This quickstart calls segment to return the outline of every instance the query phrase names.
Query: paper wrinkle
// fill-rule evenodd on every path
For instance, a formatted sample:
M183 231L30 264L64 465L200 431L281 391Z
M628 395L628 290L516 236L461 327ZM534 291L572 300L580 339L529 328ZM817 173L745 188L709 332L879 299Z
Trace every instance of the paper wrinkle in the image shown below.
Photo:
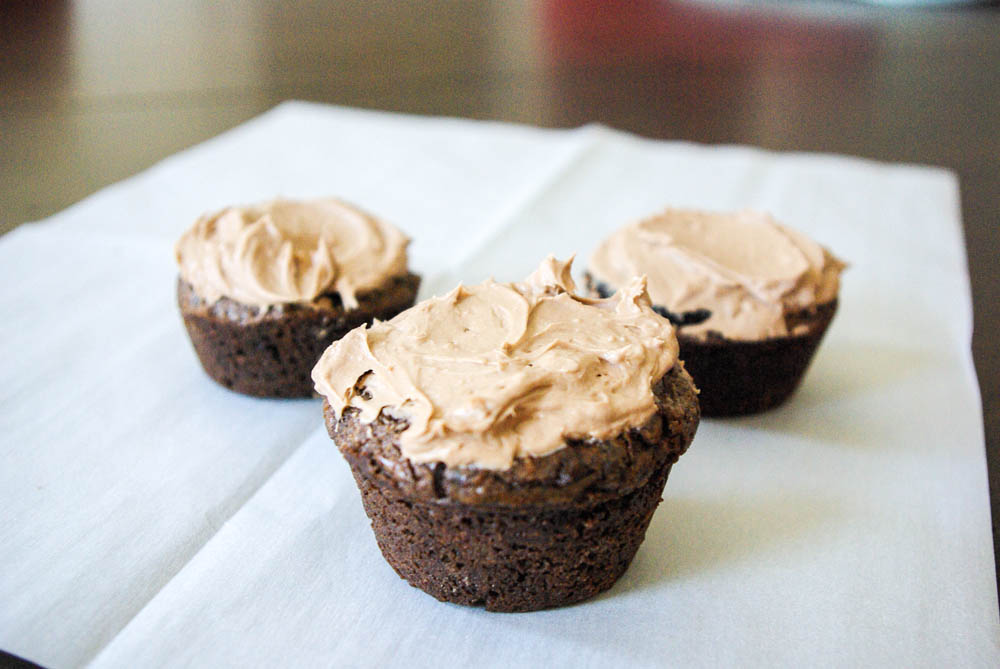
M214 531L207 535L187 557L177 570L170 574L156 590L130 617L116 632L80 664L90 666L99 659L102 652L111 645L129 626L137 618L155 601L157 597L169 587L192 561L206 549L220 532L230 524L234 517L252 502L268 484L318 432L326 433L325 428L321 426L315 428L299 441L297 445L290 449L284 458L275 462L273 468L255 485L250 485L247 491L240 489L234 492L234 496L242 496L242 501L232 507L225 520L218 524Z

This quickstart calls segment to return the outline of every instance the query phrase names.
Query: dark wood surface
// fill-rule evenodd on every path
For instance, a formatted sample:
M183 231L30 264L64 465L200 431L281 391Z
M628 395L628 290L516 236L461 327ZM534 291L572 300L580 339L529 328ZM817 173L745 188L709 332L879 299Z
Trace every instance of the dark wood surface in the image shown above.
M949 10L888 9L836 2L737 3L579 0L465 2L456 0L290 3L247 0L232 3L136 0L126 3L9 0L0 5L0 202L0 232L48 215L171 154L240 123L289 98L416 113L508 120L546 126L571 126L596 121L651 137L713 143L745 143L778 150L822 151L950 167L959 174L975 315L973 352L982 391L995 540L1000 501L1000 182L1000 11L994 6Z

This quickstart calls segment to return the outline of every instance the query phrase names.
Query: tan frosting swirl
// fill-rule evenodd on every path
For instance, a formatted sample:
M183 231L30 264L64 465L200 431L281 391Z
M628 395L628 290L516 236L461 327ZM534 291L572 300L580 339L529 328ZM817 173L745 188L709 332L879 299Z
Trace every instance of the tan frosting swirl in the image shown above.
M312 372L316 388L339 415L347 406L360 408L362 421L372 422L383 409L410 422L400 437L402 454L417 464L440 461L450 466L468 465L491 469L508 469L516 458L544 455L564 447L566 438L607 438L645 422L657 410L651 386L676 364L678 345L668 322L652 310L643 279L635 279L610 299L594 300L575 295L569 262L561 263L550 256L524 283L507 284L490 281L469 288L461 285L443 297L428 299L390 320L354 330L328 348Z
M224 296L245 304L264 306L283 303L307 303L326 292L337 291L347 309L357 307L356 292L378 287L389 277L406 274L408 238L396 228L335 198L301 202L277 199L263 204L229 208L201 217L182 236L174 248L181 275L201 297L213 303Z
M684 335L702 335L713 330L732 340L752 340L789 335L784 315L835 300L839 289L839 275L845 265L822 246L775 221L769 214L746 210L734 213L717 213L688 210L669 209L660 214L621 228L595 250L588 269L593 278L612 287L624 285L634 276L647 275L651 300L676 314L704 309L712 313L703 323L682 326Z

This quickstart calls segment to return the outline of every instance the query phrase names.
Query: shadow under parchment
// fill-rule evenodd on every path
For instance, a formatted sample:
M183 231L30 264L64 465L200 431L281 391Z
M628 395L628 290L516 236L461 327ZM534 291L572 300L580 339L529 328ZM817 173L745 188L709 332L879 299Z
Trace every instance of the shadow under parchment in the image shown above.
M828 500L777 491L766 496L730 495L723 499L669 498L669 482L665 501L661 503L647 531L646 538L629 570L612 592L623 594L629 591L683 578L718 567L727 567L756 558L765 553L784 551L806 540L811 535L840 517L844 512Z
M894 427L891 419L876 410L874 401L892 396L897 387L901 387L917 376L928 374L929 370L946 363L929 351L908 350L877 345L867 346L860 342L838 344L819 351L800 388L784 405L758 415L712 420L752 431L776 432L799 435L810 439L865 448L873 443L891 444ZM849 415L845 415L845 405L851 409Z
M669 482L665 500L659 507L646 534L646 538L628 571L611 589L594 599L561 609L525 614L497 615L482 613L512 632L529 637L567 639L576 647L613 652L623 666L662 666L671 643L670 634L671 622L679 611L648 606L648 599L637 600L632 597L650 590L670 588L715 570L732 570L766 556L793 550L809 541L846 512L831 501L802 495L778 492L761 496L733 494L723 498L669 498ZM607 619L608 609L602 608L599 615L588 615L586 609L599 603L613 607L615 621ZM666 591L661 601L669 604L672 595Z

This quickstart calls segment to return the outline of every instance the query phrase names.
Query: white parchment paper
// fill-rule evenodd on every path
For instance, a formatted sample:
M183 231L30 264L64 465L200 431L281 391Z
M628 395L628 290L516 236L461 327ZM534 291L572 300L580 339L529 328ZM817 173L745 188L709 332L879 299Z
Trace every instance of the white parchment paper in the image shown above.
M288 103L228 133L190 149L41 223L23 226L0 240L0 647L50 667L95 666L999 666L1000 640L980 402L970 353L971 309L955 177L939 169L879 164L855 159L643 140L596 126L560 131ZM523 279L548 252L578 255L579 272L596 243L617 226L667 205L767 209L848 260L837 317L800 391L789 404L760 417L703 421L691 450L675 466L659 509L632 567L611 591L583 605L529 614L493 614L439 602L401 581L380 557L348 469L322 428L319 400L273 401L241 397L212 384L199 368L175 307L173 241L204 210L276 197L343 196L404 228L413 238L410 264L425 277L421 296L444 293L459 281Z

